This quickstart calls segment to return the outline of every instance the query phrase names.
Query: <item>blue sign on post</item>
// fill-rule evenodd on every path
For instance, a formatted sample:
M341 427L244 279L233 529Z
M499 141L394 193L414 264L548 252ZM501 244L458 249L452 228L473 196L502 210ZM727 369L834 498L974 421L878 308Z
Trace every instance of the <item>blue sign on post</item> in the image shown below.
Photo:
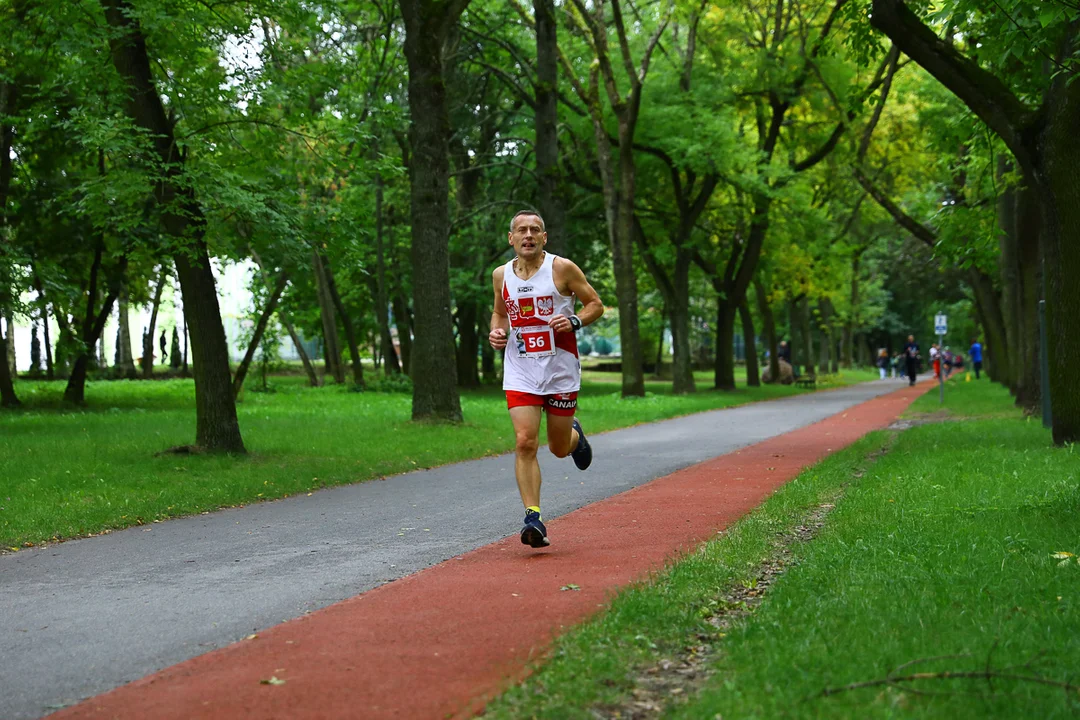
M947 316L943 314L939 314L935 316L935 335L943 335L947 334Z
M943 337L947 332L947 315L938 313L935 317L935 333L938 337L939 353L944 350L943 341ZM939 384L939 404L943 404L944 374L943 362L940 361L941 355L939 354L938 376Z

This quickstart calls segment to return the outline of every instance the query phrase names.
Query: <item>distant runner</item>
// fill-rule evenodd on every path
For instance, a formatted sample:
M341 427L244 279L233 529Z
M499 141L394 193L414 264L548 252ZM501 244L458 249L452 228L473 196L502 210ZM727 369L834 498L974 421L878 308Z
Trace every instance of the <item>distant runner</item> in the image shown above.
M547 437L550 450L559 459L570 455L580 470L588 468L592 460L592 450L575 416L581 373L575 332L602 316L604 309L599 297L579 267L571 261L543 251L548 238L543 219L535 212L521 211L512 218L508 237L517 257L493 271L494 300L489 343L497 351L505 348L503 385L515 434L515 476L526 512L520 542L535 548L550 545L541 516L540 501L541 476L537 456L542 411L547 410ZM575 297L584 304L580 314L574 314Z

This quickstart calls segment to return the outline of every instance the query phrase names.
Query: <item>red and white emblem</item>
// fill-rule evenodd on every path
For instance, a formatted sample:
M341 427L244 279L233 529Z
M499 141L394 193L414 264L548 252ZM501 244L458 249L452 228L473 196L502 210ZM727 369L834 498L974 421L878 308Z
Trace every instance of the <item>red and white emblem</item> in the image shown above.
M540 316L552 316L554 309L554 301L552 296L541 296L536 299L537 314Z

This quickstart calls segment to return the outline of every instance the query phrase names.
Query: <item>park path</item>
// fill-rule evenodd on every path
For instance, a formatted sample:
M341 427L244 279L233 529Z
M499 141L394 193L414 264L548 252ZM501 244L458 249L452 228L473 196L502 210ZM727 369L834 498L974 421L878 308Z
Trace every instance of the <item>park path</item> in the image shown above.
M517 676L562 628L596 612L612 591L657 567L741 516L803 467L892 421L926 385L895 391L899 383L885 381L686 417L595 436L595 466L581 475L567 462L544 457L545 503L553 547L540 553L522 547L515 537L520 511L512 476L512 456L490 458L228 511L189 518L0 557L0 651L0 718L38 717L57 707L136 681L58 713L57 717L434 717L463 712ZM284 685L260 684L273 675ZM582 590L559 592L570 582Z

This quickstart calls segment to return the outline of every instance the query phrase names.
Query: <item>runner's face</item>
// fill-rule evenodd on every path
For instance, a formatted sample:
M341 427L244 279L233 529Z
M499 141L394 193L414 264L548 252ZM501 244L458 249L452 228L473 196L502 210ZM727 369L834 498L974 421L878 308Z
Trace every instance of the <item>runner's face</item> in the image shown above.
M515 250L518 256L524 259L530 259L538 257L542 252L547 239L547 233L543 230L540 218L534 215L521 215L514 222L514 229L509 235L509 243Z

